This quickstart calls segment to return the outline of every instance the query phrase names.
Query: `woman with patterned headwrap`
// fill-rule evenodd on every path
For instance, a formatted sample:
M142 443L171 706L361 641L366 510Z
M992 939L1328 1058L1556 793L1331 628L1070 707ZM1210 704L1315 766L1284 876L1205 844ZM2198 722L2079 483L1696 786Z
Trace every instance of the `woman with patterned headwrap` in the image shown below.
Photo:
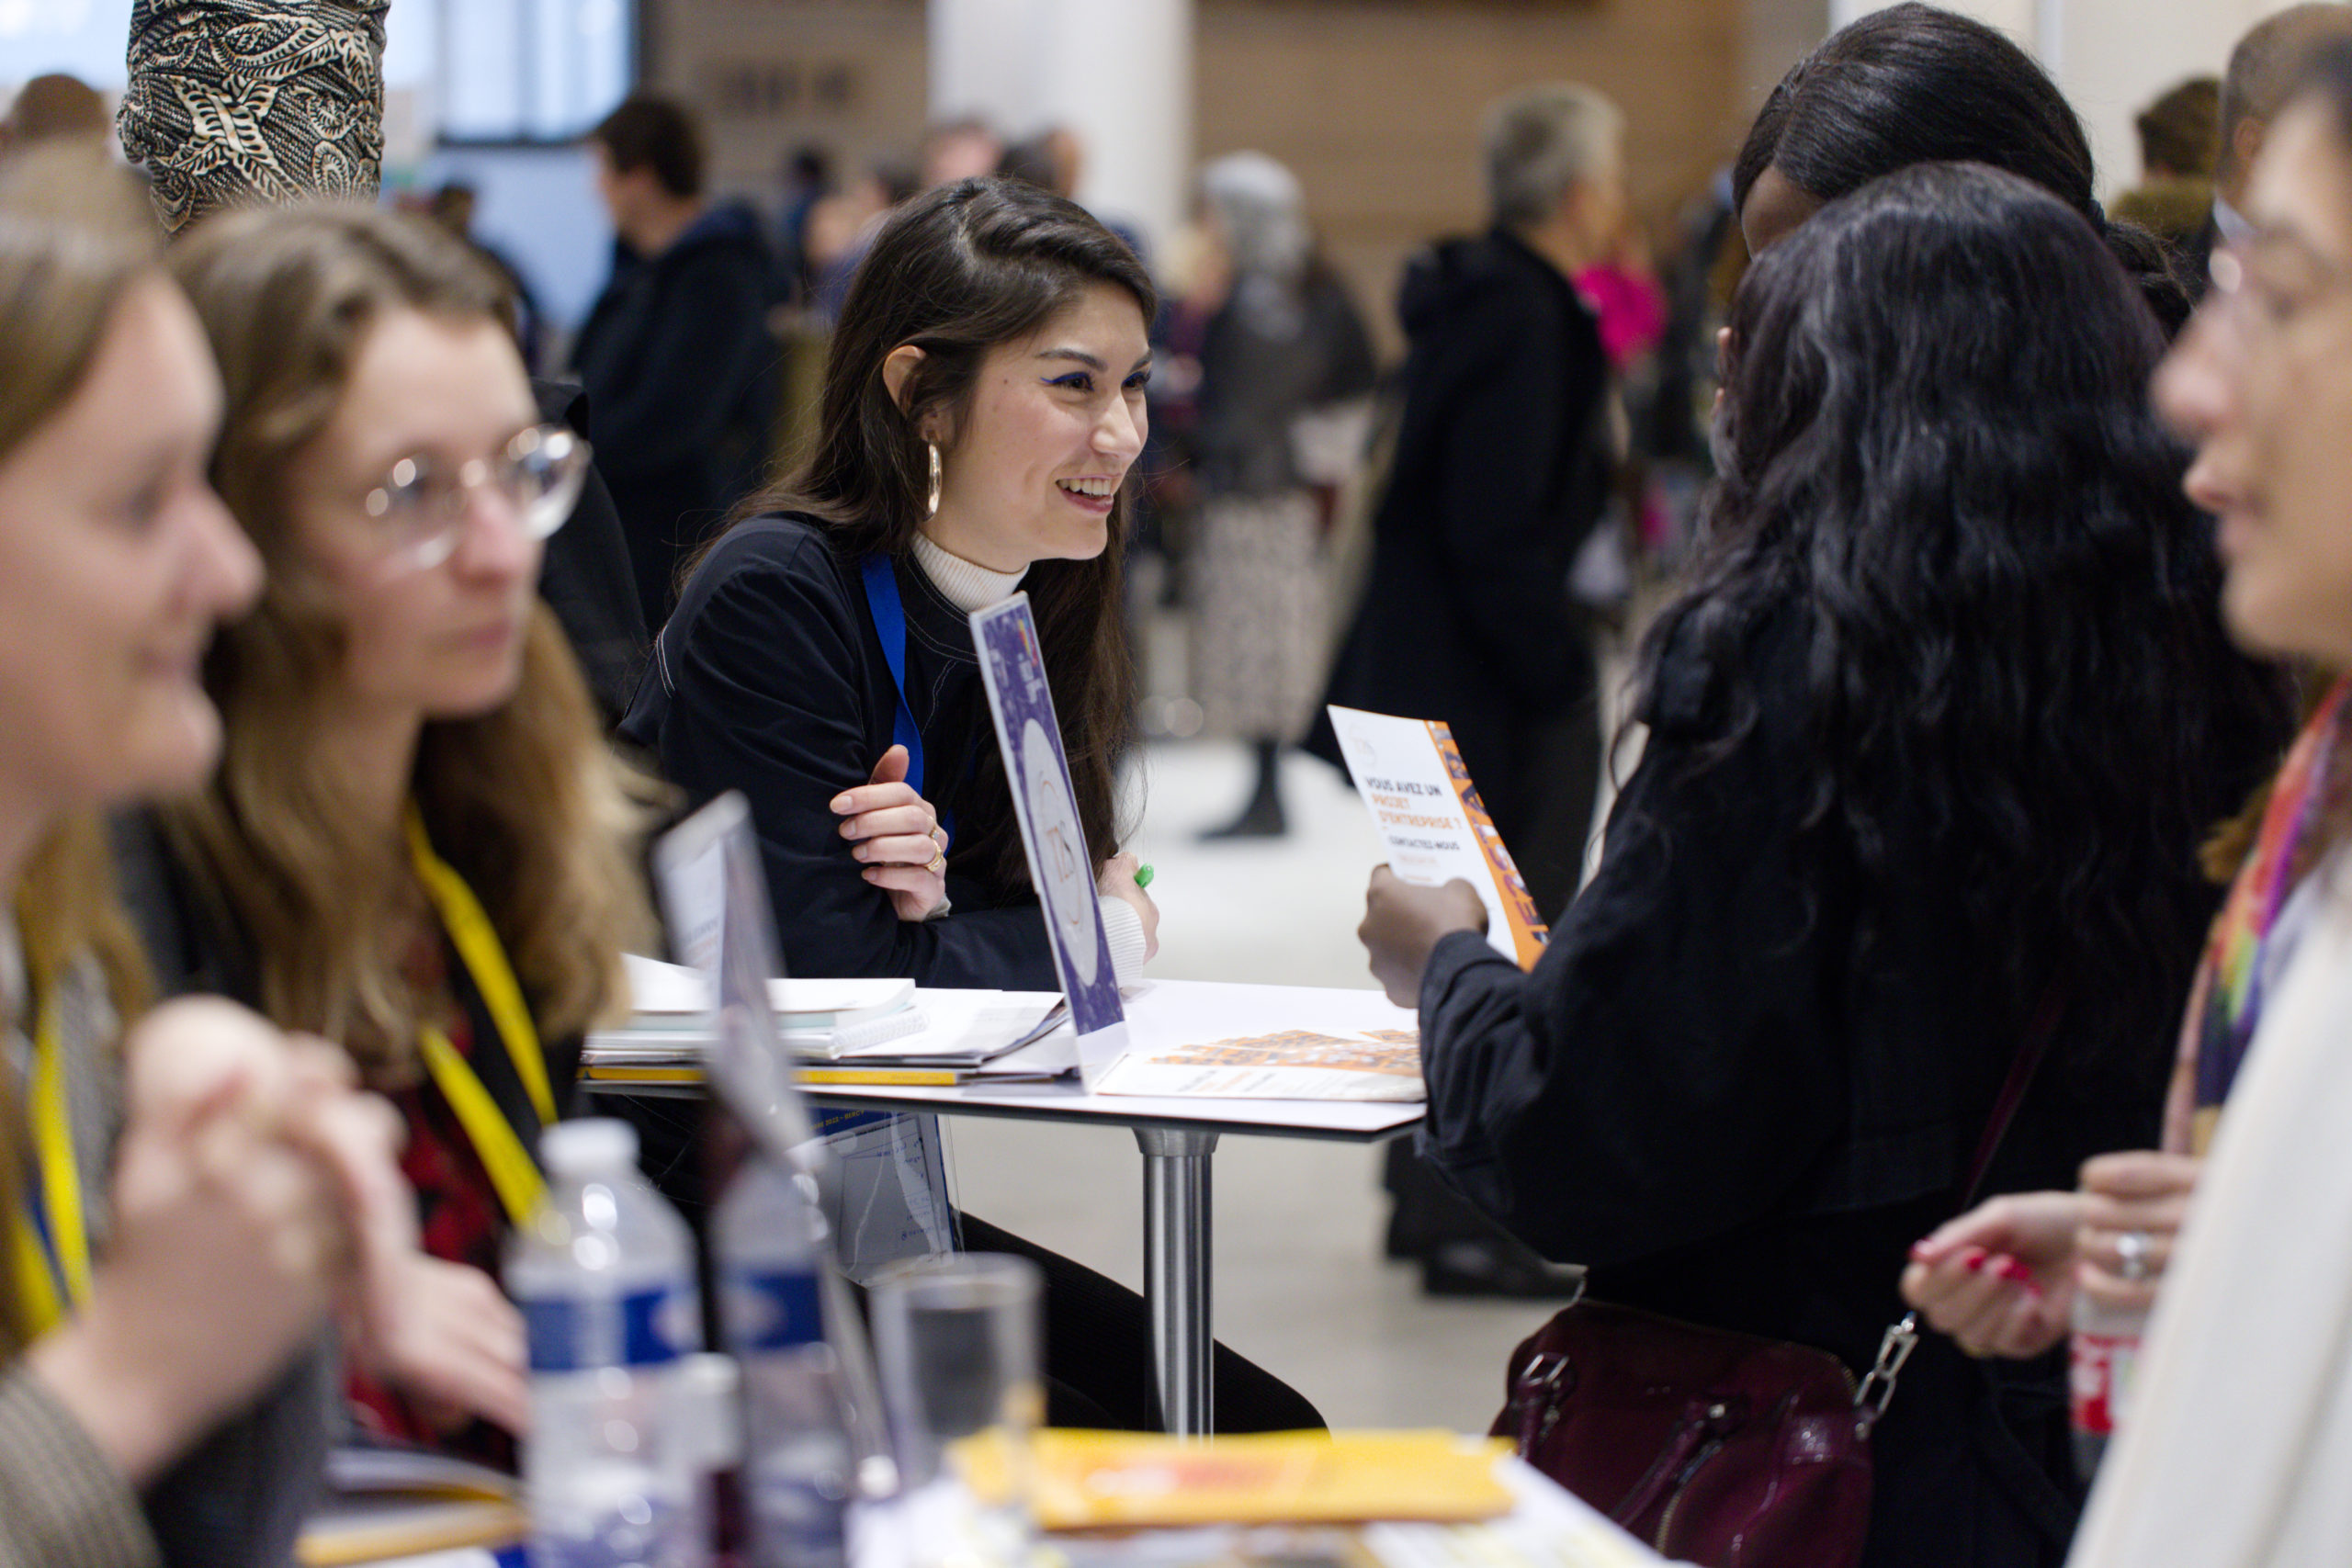
M145 167L166 227L174 232L217 208L260 203L284 204L310 197L372 197L379 188L382 149L384 18L390 0L133 0L128 51L129 85L117 119L125 155Z

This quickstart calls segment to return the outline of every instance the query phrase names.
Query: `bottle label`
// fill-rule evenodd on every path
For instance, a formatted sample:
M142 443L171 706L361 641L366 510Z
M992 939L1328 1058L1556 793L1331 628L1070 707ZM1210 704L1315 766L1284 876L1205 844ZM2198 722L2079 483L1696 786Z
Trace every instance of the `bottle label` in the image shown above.
M812 1343L824 1338L820 1279L811 1269L789 1269L778 1271L739 1270L729 1273L723 1289L724 1328L735 1354L740 1357Z
M693 1291L659 1288L619 1297L556 1297L518 1301L526 1325L531 1371L536 1373L563 1373L609 1367L656 1367L667 1364L697 1347L697 1310Z
M2126 1416L2141 1343L2139 1335L2095 1334L2077 1329L2072 1336L2069 1381L2072 1424L2076 1432L2101 1437L2111 1436Z

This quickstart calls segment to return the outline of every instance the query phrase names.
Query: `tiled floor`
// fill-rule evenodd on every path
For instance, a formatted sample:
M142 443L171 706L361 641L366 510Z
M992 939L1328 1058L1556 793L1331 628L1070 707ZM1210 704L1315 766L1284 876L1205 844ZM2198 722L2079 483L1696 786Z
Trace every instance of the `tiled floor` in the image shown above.
M1386 1207L1377 1187L1375 1151L1347 1145L1253 1137L1226 1137L1215 1157L1215 1313L1218 1337L1299 1388L1335 1426L1432 1426L1482 1430L1499 1404L1505 1354L1546 1314L1542 1304L1426 1300L1415 1270L1382 1259L1378 1239ZM1162 911L1161 953L1151 972L1164 977L1370 987L1355 930L1377 845L1363 807L1340 776L1311 759L1287 761L1283 784L1295 832L1285 839L1203 846L1193 834L1238 811L1249 777L1240 747L1213 742L1159 742L1147 750L1138 853L1157 869L1152 893ZM1140 1162L1130 1134L969 1118L949 1123L961 1201L978 1214L1139 1287Z

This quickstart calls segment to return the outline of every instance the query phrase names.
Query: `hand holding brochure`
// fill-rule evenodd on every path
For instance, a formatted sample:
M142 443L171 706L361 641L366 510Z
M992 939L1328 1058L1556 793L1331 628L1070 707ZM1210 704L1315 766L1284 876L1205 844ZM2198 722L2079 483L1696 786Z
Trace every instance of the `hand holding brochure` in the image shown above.
M1404 881L1435 886L1458 878L1471 883L1487 909L1487 938L1499 953L1532 969L1548 937L1547 928L1479 797L1446 724L1374 714L1331 705L1328 710L1351 774L1387 849L1391 869Z

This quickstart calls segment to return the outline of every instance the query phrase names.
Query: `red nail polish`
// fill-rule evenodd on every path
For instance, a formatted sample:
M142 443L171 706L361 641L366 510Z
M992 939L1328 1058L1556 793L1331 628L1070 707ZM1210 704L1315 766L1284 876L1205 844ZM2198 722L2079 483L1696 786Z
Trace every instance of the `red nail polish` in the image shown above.
M2003 1258L1997 1272L2000 1277L2012 1282L2028 1285L2034 1285L2034 1277L2030 1269L2014 1258Z
M1965 1250L1961 1256L1961 1262L1964 1268L1973 1272L1982 1272L1987 1255L1982 1248L1972 1247Z

